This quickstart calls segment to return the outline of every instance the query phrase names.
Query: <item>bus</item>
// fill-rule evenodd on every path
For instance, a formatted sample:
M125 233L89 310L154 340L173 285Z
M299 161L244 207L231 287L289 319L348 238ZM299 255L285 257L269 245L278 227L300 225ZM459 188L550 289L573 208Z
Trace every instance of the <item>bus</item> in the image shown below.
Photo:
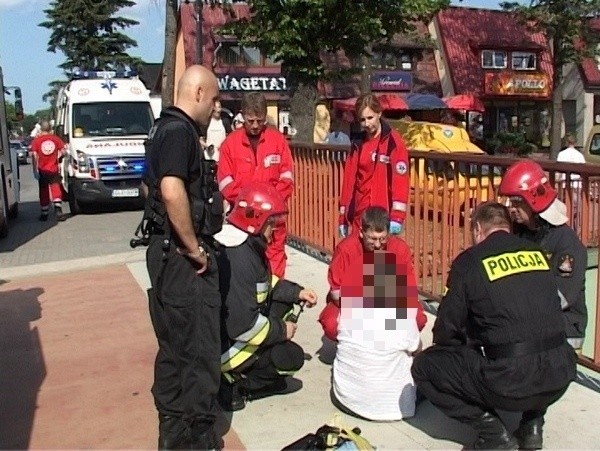
M0 238L7 237L9 230L9 222L18 215L19 189L19 171L16 152L11 151L9 137L8 122L6 106L6 94L12 90L14 94L14 103L16 115L15 119L20 120L23 118L23 108L20 88L16 87L7 88L4 84L2 69L0 66Z

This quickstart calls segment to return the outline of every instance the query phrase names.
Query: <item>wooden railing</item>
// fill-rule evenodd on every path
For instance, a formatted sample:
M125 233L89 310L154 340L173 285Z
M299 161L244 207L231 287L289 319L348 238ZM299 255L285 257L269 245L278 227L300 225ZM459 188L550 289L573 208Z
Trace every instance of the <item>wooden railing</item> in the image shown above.
M413 251L413 261L420 292L432 299L439 300L443 292L446 275L453 259L471 243L469 222L472 209L482 201L497 199L497 190L503 173L516 159L483 155L447 154L428 152L410 152L411 180L409 207L403 237ZM348 146L333 146L293 143L292 148L296 186L294 194L291 199L288 230L290 243L326 261L339 241L337 232L339 199L343 175L343 163L348 150ZM559 197L566 203L571 224L590 251L586 284L590 314L588 332L581 362L600 372L600 309L597 308L600 300L598 266L598 254L600 222L600 165L563 164L541 159L537 160L549 174L549 178L559 192ZM579 174L581 179L572 180L572 174Z

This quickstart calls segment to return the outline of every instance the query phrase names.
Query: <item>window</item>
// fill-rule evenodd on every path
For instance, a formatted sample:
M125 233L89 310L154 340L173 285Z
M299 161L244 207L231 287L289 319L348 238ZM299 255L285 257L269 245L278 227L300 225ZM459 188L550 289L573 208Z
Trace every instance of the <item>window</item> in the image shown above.
M251 66L255 67L266 66L272 66L276 64L271 59L263 57L259 49L255 47L245 47L241 46L237 43L223 43L222 46L218 52L218 57L220 65L227 66Z
M411 55L404 53L400 53L388 51L376 51L371 59L371 66L373 69L384 70L403 70L408 71L412 70L412 59Z
M535 70L537 66L536 62L537 58L535 53L529 52L512 52L512 68L515 70Z
M133 134L147 134L153 124L154 119L149 102L100 102L96 103L73 104L73 136L79 137L88 136L98 137L109 136L123 136ZM79 129L76 133L74 129Z
M481 56L482 64L482 68L489 69L505 69L507 66L507 53L503 51L483 50Z

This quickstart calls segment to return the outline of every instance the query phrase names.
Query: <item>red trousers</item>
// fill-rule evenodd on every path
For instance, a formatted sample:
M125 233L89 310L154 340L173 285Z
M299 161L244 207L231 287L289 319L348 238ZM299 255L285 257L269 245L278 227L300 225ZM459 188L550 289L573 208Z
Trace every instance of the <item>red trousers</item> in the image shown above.
M285 274L287 257L285 253L285 244L287 233L286 225L281 225L274 229L272 241L267 247L266 252L266 256L269 262L272 274L283 280Z
M42 208L49 206L50 202L58 203L62 202L62 189L60 179L57 174L40 171L39 186L39 200Z

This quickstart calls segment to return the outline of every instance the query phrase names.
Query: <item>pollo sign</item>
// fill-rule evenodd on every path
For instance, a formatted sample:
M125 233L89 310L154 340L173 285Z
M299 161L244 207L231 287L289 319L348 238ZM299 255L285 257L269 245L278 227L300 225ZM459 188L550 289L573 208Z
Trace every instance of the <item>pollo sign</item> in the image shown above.
M537 97L549 97L551 84L549 76L543 73L527 74L523 74L512 72L503 72L499 73L485 73L484 90L486 95L516 96Z

